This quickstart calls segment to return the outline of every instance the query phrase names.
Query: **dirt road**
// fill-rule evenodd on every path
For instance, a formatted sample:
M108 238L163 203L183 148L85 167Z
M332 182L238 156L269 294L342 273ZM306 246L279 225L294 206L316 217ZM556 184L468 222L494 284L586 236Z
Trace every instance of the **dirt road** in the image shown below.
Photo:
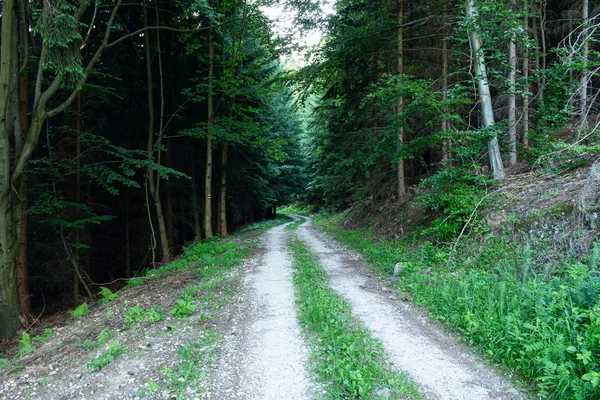
M319 233L307 218L307 223L299 227L298 235L318 257L321 265L328 273L330 286L351 304L354 315L363 321L376 338L380 339L390 360L395 367L405 372L418 383L422 392L430 399L464 400L515 399L521 398L518 391L491 369L485 366L481 359L477 357L421 314L412 306L396 299L391 290L370 274L361 258L343 248L337 243Z
M325 237L313 227L310 219L295 215L295 219L303 218L307 221L295 232L284 231L284 227L277 227L266 233L263 239L263 252L247 264L246 290L239 298L240 307L232 334L228 336L220 366L211 379L217 385L210 397L216 399L303 399L316 398L315 389L309 381L304 367L307 357L307 349L295 318L294 293L289 255L284 243L290 235L297 235L318 257L329 278L330 286L350 303L354 313L383 344L387 355L394 367L406 373L417 382L422 392L428 399L461 400L507 399L521 399L518 391L477 357L408 304L395 298L391 290L371 274L360 257L348 251L331 239Z

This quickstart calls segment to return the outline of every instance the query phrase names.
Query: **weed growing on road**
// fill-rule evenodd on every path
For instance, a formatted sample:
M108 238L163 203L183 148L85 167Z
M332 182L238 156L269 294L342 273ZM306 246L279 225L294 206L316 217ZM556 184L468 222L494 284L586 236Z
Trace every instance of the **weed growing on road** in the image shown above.
M88 304L84 302L73 310L69 312L75 320L89 313L89 309Z
M49 340L53 333L53 330L50 328L45 328L43 333L40 337L40 335L35 336L33 339L42 343L46 343Z
M189 296L185 296L182 298L177 300L176 306L172 309L171 314L177 318L188 318L198 307L193 301L193 299Z
M311 254L301 242L294 240L289 242L294 258L293 264L297 271L293 279L297 289L300 321L309 334L315 368L319 380L325 384L327 389L325 399L359 398L364 399L371 398L377 389L388 388L396 399L418 399L422 398L413 383L404 375L394 371L389 367L380 342L372 337L369 332L352 314L349 304L328 287L326 274L318 264L315 256Z
M126 353L127 347L122 345L117 342L110 342L109 347L104 353L97 357L87 364L87 368L89 372L94 372L99 371L107 365L113 362L117 356Z
M448 324L464 334L467 341L480 347L490 358L518 371L537 386L539 397L548 399L600 400L600 281L596 257L591 255L588 266L566 258L549 272L549 265L534 265L532 251L519 245L508 237L486 237L484 246L479 240L470 242L465 238L457 249L458 259L449 257L453 246L434 246L428 242L410 245L410 241L374 241L369 230L342 230L330 219L316 223L352 249L361 253L376 270L390 276L397 262L402 260L404 267L399 278L401 289L411 294L415 302L428 308L431 316Z
M18 340L19 345L20 343L20 347L15 357L16 358L20 358L35 351L35 346L32 344L30 335L26 332L23 332L22 335L21 339Z
M9 364L9 360L5 358L2 358L2 354L0 354L0 372L4 370L5 367Z
M113 292L109 289L105 287L101 287L100 289L99 295L103 297L101 303L103 304L107 304L115 300L118 296L118 294Z
M152 308L146 311L142 308L138 306L132 307L124 313L124 318L123 323L125 329L134 328L140 328L140 323L145 322L152 324L160 321L164 318L161 309Z
M297 230L299 226L306 222L304 219L302 219L297 221L296 221L287 225L286 226L284 229L286 231L292 231Z
M219 335L211 331L206 331L201 338L191 343L185 345L177 350L180 361L174 368L164 367L161 370L167 379L169 388L175 392L179 398L183 399L184 394L188 394L186 389L191 388L196 388L196 394L201 394L203 391L201 383L206 375L206 366L215 360L216 355L217 345L220 340Z

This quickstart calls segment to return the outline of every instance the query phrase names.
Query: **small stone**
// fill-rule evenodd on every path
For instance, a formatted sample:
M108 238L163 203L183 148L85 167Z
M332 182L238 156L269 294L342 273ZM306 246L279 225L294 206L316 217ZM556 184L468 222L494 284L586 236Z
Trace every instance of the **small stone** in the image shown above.
M391 300L395 300L393 301L398 300L398 298L392 295L390 295L389 298Z

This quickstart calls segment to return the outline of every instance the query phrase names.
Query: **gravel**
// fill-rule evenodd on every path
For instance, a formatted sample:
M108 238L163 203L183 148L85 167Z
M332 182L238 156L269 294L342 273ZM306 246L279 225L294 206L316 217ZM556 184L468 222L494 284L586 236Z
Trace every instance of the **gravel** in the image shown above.
M217 369L209 378L209 399L222 399L301 400L314 398L315 388L308 378L308 374L305 367L309 352L302 339L301 330L296 317L291 261L285 245L285 238L289 233L284 230L284 225L269 230L263 237L262 254L246 263L246 269L244 289L238 296L237 301L238 308L232 318L231 330L227 336Z
M430 399L459 400L522 399L519 391L492 369L486 366L481 358L473 354L467 347L462 345L425 317L411 305L398 300L380 280L372 276L361 257L340 246L337 242L320 234L309 221L298 229L298 235L318 257L322 266L328 274L330 286L351 304L353 312L382 343L389 359L394 367L406 373L417 382L421 391Z

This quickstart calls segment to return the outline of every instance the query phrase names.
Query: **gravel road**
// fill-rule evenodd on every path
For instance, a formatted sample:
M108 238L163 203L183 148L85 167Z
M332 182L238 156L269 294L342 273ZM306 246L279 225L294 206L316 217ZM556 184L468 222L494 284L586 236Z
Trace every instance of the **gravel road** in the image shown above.
M310 219L298 229L298 235L318 257L321 265L328 274L330 286L351 304L355 316L361 319L374 336L381 340L388 356L394 367L405 372L417 382L422 392L430 399L459 400L520 399L519 391L495 372L486 366L480 358L476 356L407 303L397 300L390 289L368 271L361 257L343 248L333 240L324 236L312 226Z
M231 330L225 341L221 359L215 373L209 377L209 387L213 386L209 393L209 398L223 400L228 399L301 400L315 398L315 389L308 377L305 367L309 352L302 339L300 326L297 322L292 277L291 260L285 245L286 236L290 234L284 230L284 225L269 230L263 237L262 250L260 254L246 263L246 274L243 292L238 295L237 310L232 318Z

